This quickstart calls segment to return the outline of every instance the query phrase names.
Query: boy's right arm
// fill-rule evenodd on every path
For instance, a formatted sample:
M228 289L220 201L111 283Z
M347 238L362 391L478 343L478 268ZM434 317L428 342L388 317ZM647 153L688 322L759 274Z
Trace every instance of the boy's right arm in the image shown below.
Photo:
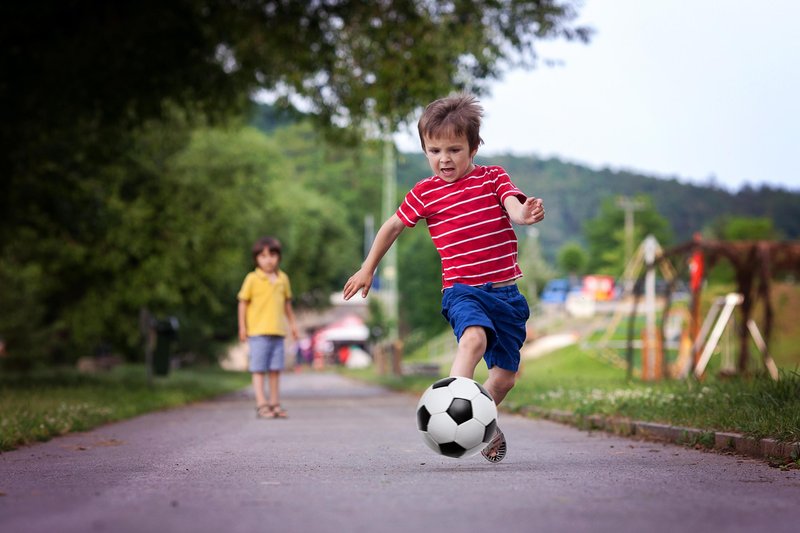
M395 213L383 224L376 235L370 250L362 266L346 283L344 287L343 294L344 299L348 300L360 290L362 298L366 297L370 289L373 279L374 273L383 257L406 226Z
M247 340L246 317L246 313L248 302L243 300L239 300L238 305L238 321L239 337L240 341L244 342Z

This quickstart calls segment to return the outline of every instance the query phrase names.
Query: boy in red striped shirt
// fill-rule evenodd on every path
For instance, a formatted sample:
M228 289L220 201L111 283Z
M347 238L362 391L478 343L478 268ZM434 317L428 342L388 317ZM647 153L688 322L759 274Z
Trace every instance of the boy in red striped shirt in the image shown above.
M480 137L481 107L473 95L459 94L435 101L427 106L418 124L421 145L434 175L417 183L407 195L395 214L382 225L362 266L345 284L343 295L348 300L360 290L363 298L368 294L379 262L403 230L425 220L442 261L442 313L450 323L458 340L458 349L449 375L472 378L477 365L483 357L489 369L489 376L484 386L499 405L513 386L520 359L519 351L525 339L529 308L514 281L523 275L517 262L517 242L512 223L526 225L537 223L545 217L541 199L528 197L515 186L501 167L475 165L473 160L482 141ZM507 454L505 437L498 427L495 437L482 453L487 460L498 463Z

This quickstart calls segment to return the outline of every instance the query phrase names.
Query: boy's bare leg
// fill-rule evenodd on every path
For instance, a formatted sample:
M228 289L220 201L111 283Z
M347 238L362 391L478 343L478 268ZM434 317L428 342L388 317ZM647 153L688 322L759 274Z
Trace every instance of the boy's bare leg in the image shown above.
M509 391L513 388L517 373L495 366L489 370L489 376L484 386L498 405L503 401Z
M457 353L451 369L450 376L459 376L473 379L475 368L485 354L487 343L486 333L483 327L473 326L465 329L459 341ZM494 367L489 372L489 377L484 386L498 405L505 397L507 393L513 386L516 373ZM503 434L498 427L495 436L481 453L489 462L500 462L506 455L506 442Z
M484 328L479 326L473 326L465 329L459 342L455 359L451 367L450 376L461 376L473 379L475 368L484 356L486 350L487 340ZM498 406L514 385L516 373L498 367L494 367L489 370L489 379L483 384Z
M501 403L509 391L513 388L516 373L496 366L489 370L489 377L483 385L495 401L498 406ZM507 446L505 436L498 426L494 437L486 447L481 452L484 458L491 462L497 462L502 461L506 454Z
M484 328L479 326L472 326L465 329L459 341L455 359L451 367L450 376L455 376L466 377L473 379L475 369L485 353L487 344L486 334Z
M252 372L252 380L256 401L257 408L259 406L265 405L267 402L264 391L265 373L261 372Z
M279 383L280 371L269 371L268 374L269 398L269 404L274 406L280 404L280 398Z
M481 327L469 327L464 332L459 342L455 360L451 368L450 375L473 378L475 368L486 352L487 340L485 330ZM514 385L516 373L495 366L489 370L489 379L483 384L498 406L501 403ZM505 438L499 426L494 437L481 453L489 462L497 462L502 461L506 454L507 446Z
M280 404L280 391L279 389L280 371L269 371L268 376L270 407L270 412L273 418L287 418L287 414Z

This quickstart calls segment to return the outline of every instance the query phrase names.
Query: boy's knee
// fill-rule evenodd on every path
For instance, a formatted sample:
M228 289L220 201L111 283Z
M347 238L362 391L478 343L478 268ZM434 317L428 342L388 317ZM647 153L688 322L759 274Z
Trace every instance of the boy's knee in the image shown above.
M506 393L512 389L515 385L516 378L516 374L510 374L506 375L499 376L496 382L497 387L501 389Z
M500 373L496 372L491 374L486 384L489 391L495 401L499 403L515 385L516 378L516 374L504 372Z
M459 343L481 348L482 348L484 352L487 344L487 337L484 328L480 326L470 326L465 329L461 336Z

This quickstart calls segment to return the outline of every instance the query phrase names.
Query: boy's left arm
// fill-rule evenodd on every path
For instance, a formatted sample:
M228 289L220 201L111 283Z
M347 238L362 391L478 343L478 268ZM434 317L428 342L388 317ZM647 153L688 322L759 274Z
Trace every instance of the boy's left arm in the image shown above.
M285 314L290 327L293 338L295 341L299 340L299 336L296 324L295 317L290 299L285 299Z
M510 194L504 201L504 206L511 220L514 224L525 225L529 225L540 222L544 217L545 213L542 198L528 197L524 202L520 202L519 198Z

